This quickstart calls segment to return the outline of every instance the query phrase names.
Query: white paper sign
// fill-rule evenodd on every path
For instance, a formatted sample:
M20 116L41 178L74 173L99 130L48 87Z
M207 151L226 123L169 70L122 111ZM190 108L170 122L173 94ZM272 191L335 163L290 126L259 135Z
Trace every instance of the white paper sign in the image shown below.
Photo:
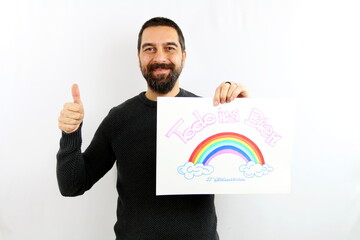
M214 107L212 98L185 98L174 97L170 98L158 98L157 127L157 176L156 189L157 195L196 194L238 194L261 193L290 193L290 177L293 135L294 107L293 101L285 100L255 99L250 98L233 100L233 102Z

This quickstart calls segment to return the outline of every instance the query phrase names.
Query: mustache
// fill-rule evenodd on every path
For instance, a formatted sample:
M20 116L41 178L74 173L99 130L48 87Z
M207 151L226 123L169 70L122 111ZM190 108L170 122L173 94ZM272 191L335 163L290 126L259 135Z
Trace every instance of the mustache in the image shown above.
M176 66L172 63L167 63L169 64L163 63L154 63L150 65L149 65L148 69L151 71L159 68L164 69L174 69L174 66Z

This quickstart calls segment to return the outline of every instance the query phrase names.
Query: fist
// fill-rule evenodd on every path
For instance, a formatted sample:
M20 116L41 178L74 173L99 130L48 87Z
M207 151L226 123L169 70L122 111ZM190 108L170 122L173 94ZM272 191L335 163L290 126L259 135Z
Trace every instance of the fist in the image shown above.
M58 125L60 129L66 133L71 133L77 130L82 122L84 117L84 112L83 105L80 98L80 92L77 84L73 84L72 88L72 92L73 102L71 102L65 103L63 108L58 119Z

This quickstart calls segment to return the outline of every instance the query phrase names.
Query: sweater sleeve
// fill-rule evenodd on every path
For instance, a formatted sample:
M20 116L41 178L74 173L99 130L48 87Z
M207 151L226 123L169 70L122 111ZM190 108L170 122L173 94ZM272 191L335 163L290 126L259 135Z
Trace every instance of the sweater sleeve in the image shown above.
M88 148L82 154L81 149L82 140L81 133L82 124L77 131L69 134L62 132L62 136L60 140L60 148L57 154L57 165L56 170L58 183L60 191L63 196L76 196L81 195L88 190L102 177L111 169L115 161L115 156L112 149L107 132L109 132L108 125L105 118L97 130Z

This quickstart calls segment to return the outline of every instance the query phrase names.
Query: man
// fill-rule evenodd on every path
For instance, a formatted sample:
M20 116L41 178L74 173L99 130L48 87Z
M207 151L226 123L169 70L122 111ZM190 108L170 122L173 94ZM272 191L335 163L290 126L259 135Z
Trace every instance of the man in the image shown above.
M84 115L83 105L80 98L79 87L75 84L72 89L73 102L65 104L59 118L59 127L62 131L62 137L60 141L60 149L57 155L57 174L60 191L65 196L72 196L81 195L86 191L110 170L116 161L118 171L117 188L118 194L117 221L114 227L116 239L161 239L208 240L219 239L216 228L217 222L213 195L156 196L155 191L156 167L156 125L157 97L161 96L174 97L195 97L196 95L180 88L179 79L186 57L185 42L182 32L176 23L169 19L163 18L154 18L147 21L140 31L138 41L138 55L140 68L148 86L146 91L113 108L98 128L92 141L83 154L81 150L81 128ZM215 90L214 105L231 101L236 97L248 97L248 92L244 87L233 82L224 82Z

